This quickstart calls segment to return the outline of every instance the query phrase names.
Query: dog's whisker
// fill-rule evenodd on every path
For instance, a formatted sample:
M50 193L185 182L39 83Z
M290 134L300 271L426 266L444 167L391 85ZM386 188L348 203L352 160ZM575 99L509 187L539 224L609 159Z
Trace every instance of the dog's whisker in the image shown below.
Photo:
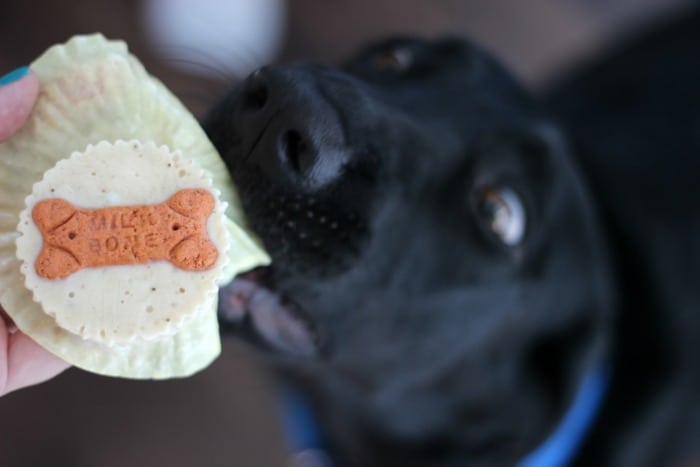
M238 82L239 78L229 71L222 69L211 64L200 61L190 60L192 59L170 57L161 59L161 62L170 65L186 65L186 68L195 70L199 70L204 74L213 76L223 81L231 83Z
M239 47L230 49L231 62L224 64L213 55L197 47L181 45L160 45L153 48L160 56L164 56L163 60L166 62L177 63L194 67L213 74L226 81L235 82L240 80L248 73L259 67L262 63L254 57L251 49L249 54L244 53ZM181 56L191 56L202 57L198 61L190 58L184 58ZM237 62L241 65L237 67L232 67L231 63ZM247 70L242 73L236 69Z

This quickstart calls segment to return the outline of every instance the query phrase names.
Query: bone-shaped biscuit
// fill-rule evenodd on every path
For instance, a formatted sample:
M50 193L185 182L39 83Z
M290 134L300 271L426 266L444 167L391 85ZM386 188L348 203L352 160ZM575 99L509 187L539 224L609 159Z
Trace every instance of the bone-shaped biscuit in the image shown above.
M43 247L35 263L36 272L41 277L48 279L63 279L83 268L139 264L160 260L167 260L180 269L192 271L206 270L213 266L218 257L218 251L207 235L206 222L215 205L214 195L203 189L184 189L177 192L164 203L156 205L79 209L64 199L56 198L42 200L33 207L32 217L43 238Z

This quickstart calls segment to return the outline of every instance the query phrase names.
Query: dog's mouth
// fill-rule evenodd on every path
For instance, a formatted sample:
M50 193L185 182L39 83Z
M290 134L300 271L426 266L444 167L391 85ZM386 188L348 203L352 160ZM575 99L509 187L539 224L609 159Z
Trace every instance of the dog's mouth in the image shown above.
M230 330L255 344L290 355L302 357L310 357L318 354L321 344L320 333L298 305L284 294L278 293L275 289L271 267L261 267L239 275L230 283L220 289L218 310L219 320L224 330Z

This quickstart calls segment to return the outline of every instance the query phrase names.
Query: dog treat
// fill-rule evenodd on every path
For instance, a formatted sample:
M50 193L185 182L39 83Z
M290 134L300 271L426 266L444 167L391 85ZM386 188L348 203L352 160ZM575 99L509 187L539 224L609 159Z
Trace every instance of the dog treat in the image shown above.
M137 339L153 339L175 333L216 294L228 260L229 237L224 219L225 205L219 202L210 180L205 173L164 146L119 141L114 144L102 142L70 157L46 172L41 182L35 184L20 216L17 252L27 288L33 292L34 298L61 328L79 336L107 345L125 345Z
M52 47L30 66L40 81L40 95L24 127L7 142L0 143L0 303L21 330L52 352L76 366L101 374L138 378L165 378L189 375L207 366L220 352L216 314L218 285L229 281L235 273L270 261L248 229L225 165L195 119L160 82L148 74L122 42L109 41L100 35L76 36L65 44ZM131 219L113 217L118 234L102 237L81 227L72 241L85 241L90 246L104 250L125 248L118 260L107 255L82 254L71 247L64 249L64 239L51 238L52 223L65 212L73 212L72 223L91 213L116 213L125 208L148 209L152 206L168 206L172 215L183 215L180 194L203 189L215 202L206 222L190 220L179 225L186 230L199 225L197 235L183 239L162 258L151 249L155 237L144 234L142 249L132 243L141 241L128 232ZM44 275L37 273L36 262L42 250L60 256L64 253L73 259L51 260ZM116 159L99 166L100 151L113 151ZM133 154L144 154L143 160L160 161L158 167L150 166ZM207 194L194 203L205 210ZM37 224L31 213L38 204ZM132 253L135 261L120 262ZM54 234L61 229L53 224Z
M158 260L166 260L180 269L194 271L206 270L214 265L218 255L217 249L208 238L205 222L214 209L214 198L208 191L199 189L188 189L179 191L164 203L158 205L142 206L115 207L87 210L80 209L62 198L52 198L43 200L36 204L32 212L32 219L41 232L43 246L35 265L37 274L44 279L62 279L85 267L98 267L146 263Z

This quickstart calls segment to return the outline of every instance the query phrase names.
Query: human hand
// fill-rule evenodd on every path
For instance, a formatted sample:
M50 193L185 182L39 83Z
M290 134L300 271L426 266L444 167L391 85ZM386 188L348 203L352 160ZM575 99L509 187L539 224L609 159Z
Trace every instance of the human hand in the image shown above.
M17 389L42 382L55 376L70 366L43 348L16 328L1 306L0 308L0 396ZM0 143L10 137L21 128L29 114L38 95L39 85L36 76L27 68L20 68L0 78ZM0 283L0 295L4 285Z

